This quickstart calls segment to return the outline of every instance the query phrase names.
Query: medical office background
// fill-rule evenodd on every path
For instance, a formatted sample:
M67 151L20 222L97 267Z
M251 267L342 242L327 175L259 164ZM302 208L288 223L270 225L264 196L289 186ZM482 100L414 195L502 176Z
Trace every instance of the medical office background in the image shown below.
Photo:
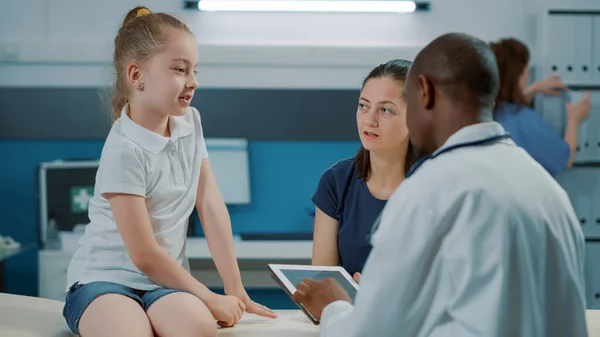
M197 37L200 59L198 78L200 85L192 103L201 113L212 160L217 161L219 181L228 202L243 277L255 299L274 308L294 307L285 294L269 279L265 263L272 261L309 263L314 206L310 200L322 172L337 161L354 155L359 147L355 118L356 104L361 81L376 64L395 58L413 59L419 49L439 35L453 30L473 34L487 41L513 36L526 42L532 51L532 79L539 79L553 72L558 73L573 91L592 90L592 110L587 122L582 125L575 167L557 178L570 195L586 235L588 256L586 270L588 308L600 308L600 230L600 30L600 1L588 0L428 0L429 9L412 13L326 13L206 12L185 8L183 0L0 0L0 235L13 237L26 250L4 261L3 292L60 299L70 252L52 249L39 243L50 218L40 211L41 201L60 198L56 195L41 196L40 169L46 165L49 173L57 161L97 161L110 125L108 111L99 92L111 83L112 41L126 11L141 3L156 12L164 11L176 14L188 23ZM558 97L537 97L534 107L560 132L564 131L565 95ZM210 274L211 265L199 221L195 220L189 238L197 259L198 277ZM213 272L212 287L219 288Z

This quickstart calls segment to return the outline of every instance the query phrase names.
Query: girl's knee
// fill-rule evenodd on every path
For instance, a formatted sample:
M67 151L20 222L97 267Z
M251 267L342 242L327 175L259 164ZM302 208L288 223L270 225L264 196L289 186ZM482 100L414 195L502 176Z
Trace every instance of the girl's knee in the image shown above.
M186 317L186 324L189 328L189 336L216 337L218 332L217 329L217 323L212 315L209 310L197 310L194 312L190 312Z
M147 313L154 328L160 336L195 337L217 337L217 325L215 320L210 311L202 301L193 295L181 292L166 295L159 299L148 309Z
M197 320L195 325L198 325L194 328L196 329L195 333L192 334L192 336L215 337L217 336L217 324L211 316L209 319L201 319Z
M173 328L167 335L171 336L184 337L217 337L217 325L215 321L212 317L199 317L196 315L191 314L185 316L185 321L177 327L173 327Z

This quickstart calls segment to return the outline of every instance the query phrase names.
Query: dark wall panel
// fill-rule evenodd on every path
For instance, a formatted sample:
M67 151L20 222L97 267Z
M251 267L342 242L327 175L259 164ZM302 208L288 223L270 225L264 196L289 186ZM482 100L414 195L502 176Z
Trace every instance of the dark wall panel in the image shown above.
M358 140L355 117L358 91L352 90L281 90L259 89L198 89L192 103L201 113L206 137L218 137L247 138L251 140ZM110 127L110 116L103 98L98 88L0 88L0 139L65 139L96 140L105 138Z

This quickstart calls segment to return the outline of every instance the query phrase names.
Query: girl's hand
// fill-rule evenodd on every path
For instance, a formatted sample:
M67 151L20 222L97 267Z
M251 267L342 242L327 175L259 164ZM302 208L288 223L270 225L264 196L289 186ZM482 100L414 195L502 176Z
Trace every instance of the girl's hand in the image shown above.
M213 316L221 327L231 327L238 323L242 316L242 315L246 308L243 302L234 296L213 294L207 305Z
M230 291L226 290L226 294L235 296L244 303L246 312L269 318L277 318L277 315L270 309L266 307L251 300L249 296L246 291L242 285L241 285Z

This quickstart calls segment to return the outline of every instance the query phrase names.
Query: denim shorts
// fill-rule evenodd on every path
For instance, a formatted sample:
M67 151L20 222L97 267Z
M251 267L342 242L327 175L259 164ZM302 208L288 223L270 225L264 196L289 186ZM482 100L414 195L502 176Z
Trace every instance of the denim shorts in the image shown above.
M66 295L65 304L63 310L63 315L69 327L73 333L79 335L79 322L81 317L86 309L92 301L101 296L107 294L120 294L128 297L138 302L145 312L147 311L154 302L166 295L177 292L184 292L180 290L168 289L163 287L150 291L136 290L120 284L108 282L92 282L87 284L83 284L75 283L69 290Z

